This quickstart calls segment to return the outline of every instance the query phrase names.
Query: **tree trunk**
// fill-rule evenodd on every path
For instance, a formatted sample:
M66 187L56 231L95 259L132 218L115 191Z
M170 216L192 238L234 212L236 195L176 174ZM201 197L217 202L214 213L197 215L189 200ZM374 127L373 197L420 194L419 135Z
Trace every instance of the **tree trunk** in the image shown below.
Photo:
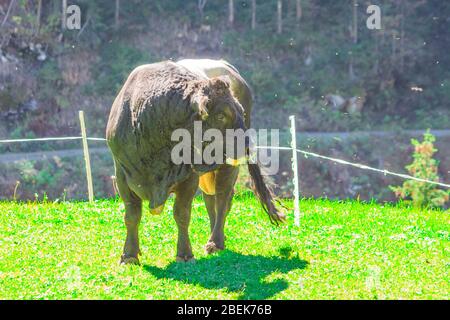
M301 19L302 15L302 11L301 0L296 0L296 21L299 23Z
M42 0L38 0L37 6L36 23L36 27L35 34L39 36L41 24L42 8Z
M278 0L277 3L277 33L280 34L282 33L282 0Z
M397 45L396 43L397 39L397 35L395 30L393 30L392 33L392 56L391 58L393 63L395 64L397 60Z
M352 39L354 44L357 44L358 40L358 29L357 12L358 5L357 0L353 0L353 20L352 35Z
M67 0L62 0L62 4L61 25L62 30L65 30L66 26L66 18L67 4Z
M404 67L404 57L405 49L404 51L405 33L404 25L405 15L405 5L403 0L401 0L400 3L401 8L400 9L401 14L400 19L400 45L400 70L403 71Z
M228 22L230 26L233 26L234 22L234 0L229 0L229 11Z
M251 29L254 30L256 29L256 0L252 0L251 5Z
M374 33L375 43L375 60L373 72L377 75L378 75L379 71L379 54L380 48L379 50L380 45L379 41L380 42L378 33Z
M116 0L115 3L115 29L117 30L119 27L119 23L121 22L119 21L120 15L120 0Z
M8 7L7 11L3 20L0 26L1 27L3 27L6 23L15 3L16 0L11 0Z
M203 24L204 10L204 8L206 4L207 0L198 0L198 7L200 15L200 20L201 24Z
M353 55L350 55L349 68L349 77L352 82L356 77L354 71L353 62L354 58L353 60Z
M358 19L357 12L358 4L357 0L353 0L353 8L352 21L352 25L350 29L351 31L352 42L355 46L356 45L358 41L358 24L357 17ZM352 82L355 78L356 78L354 70L354 59L353 52L351 52L349 60L349 77Z

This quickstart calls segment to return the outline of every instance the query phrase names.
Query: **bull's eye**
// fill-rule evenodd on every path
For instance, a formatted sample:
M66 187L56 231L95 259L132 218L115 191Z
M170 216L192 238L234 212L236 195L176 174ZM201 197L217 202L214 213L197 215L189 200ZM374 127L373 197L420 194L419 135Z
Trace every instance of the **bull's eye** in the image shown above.
M221 114L216 115L216 120L220 121L221 122L225 121L225 117L224 114L220 113Z

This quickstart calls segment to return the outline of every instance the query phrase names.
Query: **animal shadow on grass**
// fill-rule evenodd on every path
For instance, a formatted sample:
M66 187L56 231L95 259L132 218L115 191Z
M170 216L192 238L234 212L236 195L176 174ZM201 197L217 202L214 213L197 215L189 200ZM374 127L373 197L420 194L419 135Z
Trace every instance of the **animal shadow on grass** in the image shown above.
M284 290L288 287L288 283L283 279L277 279L271 282L265 281L264 278L274 272L286 273L295 269L305 269L309 262L296 258L288 258L280 249L281 257L274 256L270 257L266 257L257 255L245 255L232 251L226 250L211 257L202 258L193 263L182 263L172 262L164 268L160 268L149 265L144 265L144 269L152 274L159 279L171 279L187 283L196 284L208 289L220 289L224 288L232 292L240 292L239 299L266 299Z

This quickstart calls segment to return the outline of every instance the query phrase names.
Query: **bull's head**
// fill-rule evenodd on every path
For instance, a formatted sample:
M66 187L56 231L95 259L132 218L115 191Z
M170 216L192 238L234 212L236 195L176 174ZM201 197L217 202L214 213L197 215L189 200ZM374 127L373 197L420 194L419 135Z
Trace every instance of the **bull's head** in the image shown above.
M233 95L230 89L230 80L227 76L222 76L203 81L192 98L194 107L198 114L198 119L202 121L202 131L206 133L203 148L211 142L222 143L223 156L222 160L232 164L236 164L243 161L248 153L249 147L249 138L245 136L246 128L244 119L246 115L242 106L239 102ZM222 141L216 141L220 135ZM214 135L213 139L210 135Z
M272 191L267 185L261 173L260 168L257 163L250 163L248 160L250 144L250 138L246 133L245 119L246 115L242 106L233 95L230 89L230 83L228 77L218 77L203 81L192 98L192 103L197 114L198 118L202 120L203 130L213 129L219 131L223 138L223 147L224 152L221 156L228 163L233 165L240 164L243 158L248 165L249 172L254 186L255 193L259 199L265 212L268 214L271 221L277 223L285 220L285 215L275 206ZM232 129L233 135L227 134L231 131L226 129ZM197 166L196 170L203 169Z

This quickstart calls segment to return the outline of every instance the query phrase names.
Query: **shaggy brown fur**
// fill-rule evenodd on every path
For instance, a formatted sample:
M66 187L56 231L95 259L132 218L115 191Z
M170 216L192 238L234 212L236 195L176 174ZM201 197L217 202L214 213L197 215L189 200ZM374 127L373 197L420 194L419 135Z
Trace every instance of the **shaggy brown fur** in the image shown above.
M226 129L245 129L244 108L234 96L230 90L229 80L219 77L210 79L200 76L173 62L161 62L136 68L130 75L113 103L107 127L107 138L114 160L119 193L125 204L125 222L127 229L127 236L121 261L125 263L138 263L139 246L138 227L141 217L143 200L149 200L151 212L155 214L161 213L165 202L170 193L175 193L174 215L178 228L177 260L188 261L193 258L188 232L192 201L199 184L199 176L207 172L215 172L214 181L215 185L213 199L205 199L209 213L212 206L214 207L214 216L210 215L213 232L207 246L207 252L213 252L224 248L224 240L223 229L226 215L230 209L234 183L237 177L237 168L228 165L208 164L193 165L187 164L175 165L171 160L171 151L177 142L171 141L171 135L174 130L180 128L188 129L193 137L193 123L197 120L202 121L203 129L216 128L224 133ZM255 182L257 193L272 220L278 221L283 218L273 205L270 193L266 187L258 168L250 171ZM217 121L219 114L226 116Z

